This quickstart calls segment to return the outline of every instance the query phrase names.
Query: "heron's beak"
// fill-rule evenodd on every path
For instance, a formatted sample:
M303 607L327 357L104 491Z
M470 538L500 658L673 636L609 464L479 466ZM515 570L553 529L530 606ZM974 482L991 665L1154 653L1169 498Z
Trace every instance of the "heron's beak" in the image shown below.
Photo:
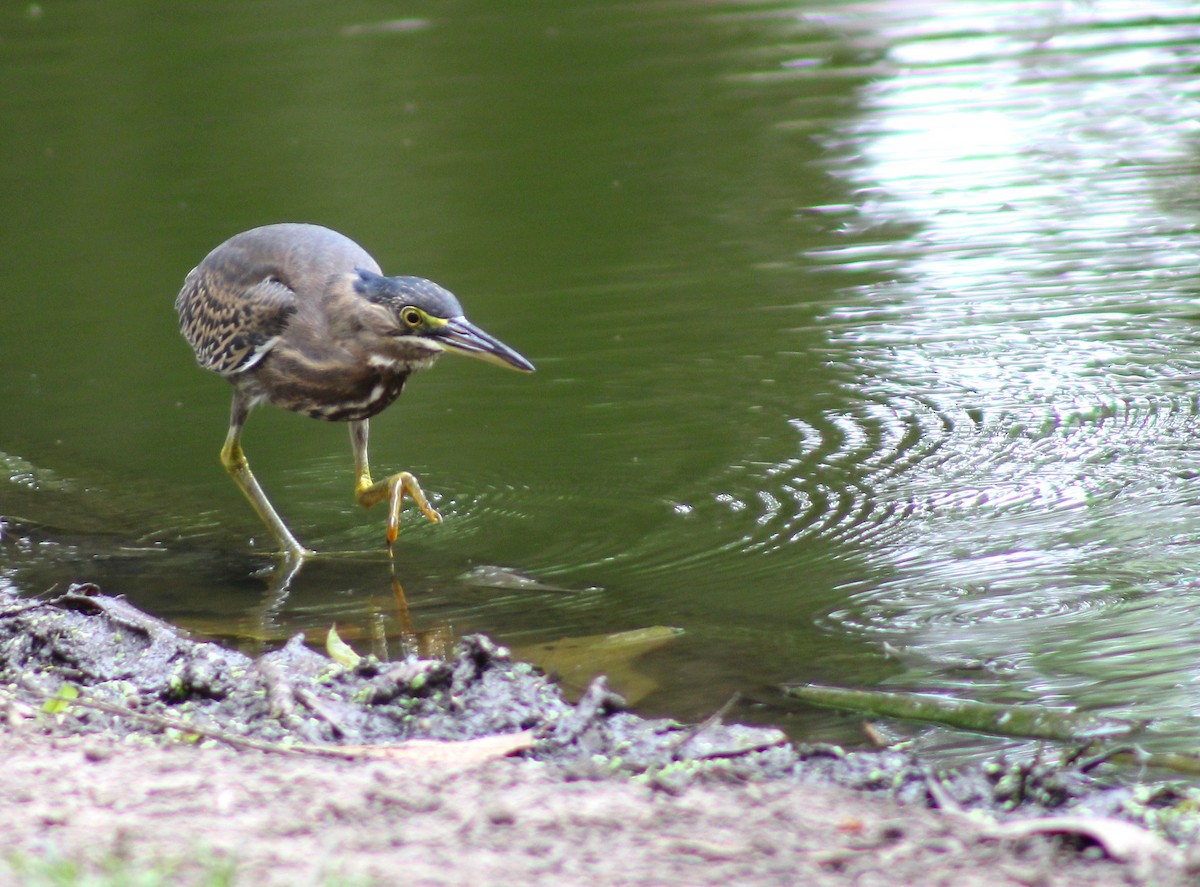
M535 368L533 364L523 356L469 321L465 316L457 316L449 319L434 332L434 340L447 350L525 372L532 372Z

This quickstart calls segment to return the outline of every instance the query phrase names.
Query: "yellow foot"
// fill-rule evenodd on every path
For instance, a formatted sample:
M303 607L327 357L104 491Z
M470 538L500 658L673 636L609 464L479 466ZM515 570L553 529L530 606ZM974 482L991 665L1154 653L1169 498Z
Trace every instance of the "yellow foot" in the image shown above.
M389 502L389 512L387 526L387 536L389 555L399 533L400 513L404 495L406 492L429 521L437 523L441 521L441 515L432 507L414 475L408 472L399 472L387 481L390 485Z
M372 484L368 477L361 478L356 492L356 496L360 504L368 508L387 498L389 506L386 537L390 556L399 533L400 523L400 514L404 496L408 495L430 522L441 522L441 516L428 500L415 476L408 471L401 471L382 481Z

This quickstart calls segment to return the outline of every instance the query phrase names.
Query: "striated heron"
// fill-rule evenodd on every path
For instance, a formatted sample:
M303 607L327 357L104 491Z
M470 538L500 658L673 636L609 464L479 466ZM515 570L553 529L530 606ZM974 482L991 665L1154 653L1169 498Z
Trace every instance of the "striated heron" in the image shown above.
M217 247L188 275L175 304L183 334L193 348L200 365L225 377L234 387L229 431L219 457L291 561L311 553L300 544L269 501L251 471L239 439L250 409L263 401L322 420L348 422L355 461L355 497L364 508L389 500L387 536L389 552L397 536L402 497L408 494L431 522L441 520L413 475L405 470L373 482L368 463L368 421L396 400L412 372L431 366L442 351L451 351L528 372L535 368L527 359L467 320L454 294L424 278L383 276L377 262L354 241L330 229L310 224L274 224L237 234Z

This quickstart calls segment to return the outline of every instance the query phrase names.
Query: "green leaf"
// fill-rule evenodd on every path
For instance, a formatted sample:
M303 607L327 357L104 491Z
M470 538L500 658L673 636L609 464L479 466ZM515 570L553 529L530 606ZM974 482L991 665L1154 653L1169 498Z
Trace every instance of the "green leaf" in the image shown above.
M42 709L47 714L57 715L67 710L72 702L79 698L79 691L77 687L65 681L53 696L47 698L43 704Z

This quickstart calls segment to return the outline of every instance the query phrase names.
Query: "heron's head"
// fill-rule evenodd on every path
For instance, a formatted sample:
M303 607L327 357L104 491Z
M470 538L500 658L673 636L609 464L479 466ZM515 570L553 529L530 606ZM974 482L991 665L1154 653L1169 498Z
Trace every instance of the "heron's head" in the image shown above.
M532 372L535 368L529 360L467 319L459 302L451 292L429 280L417 277L388 277L357 268L354 289L360 296L387 309L395 320L394 328L388 334L414 345L413 336L432 352L447 351L461 354L524 372Z

